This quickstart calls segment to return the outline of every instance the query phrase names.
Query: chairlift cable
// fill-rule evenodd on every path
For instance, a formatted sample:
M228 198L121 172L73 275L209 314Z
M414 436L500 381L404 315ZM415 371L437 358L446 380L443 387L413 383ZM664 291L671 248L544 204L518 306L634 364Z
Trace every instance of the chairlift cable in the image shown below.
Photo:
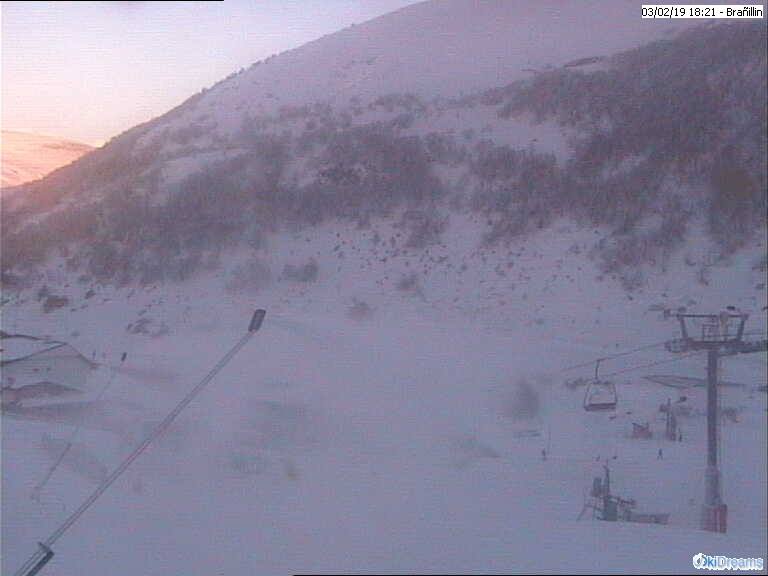
M625 351L610 355L602 356L597 359L565 367L560 371L564 372L579 368L582 368L594 365L596 361L600 361L609 360L633 354L642 351L664 346L666 341L657 343L649 344ZM752 330L744 332L743 336L762 336L766 334L766 330Z
M607 377L614 376L625 373L645 368L652 367L658 365L670 363L679 361L692 356L700 355L704 353L703 351L698 351L683 355L670 359L663 360L636 366L629 368L616 371L603 375Z
M600 361L609 360L633 354L634 353L664 346L665 342L658 343L650 344L615 354L600 357L596 360L593 360L566 367L561 370L562 372L594 365L596 361Z

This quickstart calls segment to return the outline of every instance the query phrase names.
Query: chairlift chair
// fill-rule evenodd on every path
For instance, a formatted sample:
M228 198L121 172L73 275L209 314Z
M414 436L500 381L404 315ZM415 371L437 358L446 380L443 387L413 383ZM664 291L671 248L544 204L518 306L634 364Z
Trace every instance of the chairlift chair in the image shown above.
M586 411L605 411L614 410L617 405L617 394L615 385L612 381L602 380L599 379L599 366L602 359L596 361L595 378L587 387L584 399L584 407Z

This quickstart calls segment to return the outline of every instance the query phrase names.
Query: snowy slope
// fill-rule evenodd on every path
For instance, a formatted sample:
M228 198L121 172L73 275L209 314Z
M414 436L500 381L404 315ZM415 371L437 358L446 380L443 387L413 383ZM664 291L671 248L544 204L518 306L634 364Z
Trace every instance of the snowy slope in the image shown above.
M273 230L307 227L337 219L365 224L368 218L390 215L421 218L403 223L416 242L429 243L439 237L450 215L472 213L488 225L476 242L492 243L550 225L557 214L600 224L599 234L582 249L600 252L614 269L631 262L632 243L640 242L644 259L661 261L693 224L719 222L708 211L727 215L719 229L728 230L740 211L717 207L728 200L732 185L713 186L735 176L712 162L711 156L732 151L738 183L742 163L750 173L745 200L734 203L754 221L739 223L745 234L732 242L738 248L753 240L748 235L763 224L753 217L766 200L759 192L765 171L761 170L759 120L753 94L764 88L760 43L764 32L756 27L707 28L622 57L613 53L664 36L673 28L691 26L694 21L648 23L635 17L635 3L581 4L447 1L418 4L273 57L227 79L151 122L136 127L74 164L6 200L3 212L4 272L26 276L53 251L70 250L69 266L101 280L150 283L165 278L183 279L236 243L247 244ZM686 89L704 90L703 107L714 97L710 85L718 82L728 104L710 138L694 121L670 125L668 110L656 107L646 85L669 86L663 67L675 65L676 77L692 79L665 103L677 108ZM596 56L606 56L591 76L562 74L570 63ZM700 51L709 46L732 48L715 51L709 68L682 56L684 49ZM600 132L613 124L612 136L626 135L626 143L602 142ZM607 146L616 153L602 164L589 157ZM730 59L742 48L749 64L735 69ZM598 25L584 5L610 18ZM356 54L365 59L345 64ZM681 158L664 152L670 146ZM682 210L684 220L670 216Z
M6 188L16 186L31 181L39 179L56 169L71 163L93 148L85 144L33 134L3 130L1 147L2 153L2 187Z
M423 97L442 96L452 98L508 83L526 75L525 69L558 66L580 58L611 54L660 37L686 24L650 22L636 17L641 4L633 1L564 3L553 1L535 2L492 0L480 3L466 0L442 0L415 4L325 37L294 50L272 57L208 91L197 105L198 111L270 111L278 106L323 101L346 105L352 96L367 100L383 94L411 92ZM599 40L587 32L595 27L596 12L609 26L600 26Z
M204 126L207 136L230 137L241 129L244 119L267 117L285 108L323 103L342 110L354 102L367 103L389 94L412 94L421 98L457 98L528 77L532 71L557 67L581 58L610 55L668 35L693 24L687 20L652 22L636 17L642 4L633 0L605 2L594 0L576 3L491 0L478 3L470 0L432 0L411 5L367 22L343 30L254 64L199 95L150 128L139 142L147 147L169 132L193 125ZM596 24L596 13L602 23Z
M348 110L352 101L366 105L388 94L413 94L427 101L436 98L454 99L531 76L531 71L557 67L581 58L614 54L696 24L690 20L649 21L638 18L641 2L633 0L602 2L597 0L575 3L492 0L478 3L473 0L434 0L415 4L327 36L259 62L196 95L173 110L112 140L103 153L71 174L75 177L51 182L57 196L75 192L81 204L85 197L100 198L127 185L139 192L155 191L142 178L152 176L153 170L133 171L124 164L167 161L181 156L200 169L213 160L238 152L236 138L250 121L267 122L282 110L305 106L329 105L338 110ZM94 168L109 177L82 191L75 183L90 179ZM110 157L120 155L127 181L114 177ZM205 152L210 157L196 157L196 152Z
M495 270L508 256L467 257L467 238L447 237L445 252L453 266L420 272L418 286L396 287L420 263L406 253L368 267L370 239L352 229L337 228L279 238L263 256L276 271L272 283L252 293L231 290L223 273L207 273L184 285L143 289L90 286L96 294L85 300L86 288L62 269L51 268L47 275L71 301L71 307L44 314L33 290L22 292L19 301L4 309L4 328L67 338L117 370L100 408L56 424L3 419L3 556L9 571L95 487L86 453L112 468L142 436L239 337L253 307L269 310L261 332L154 448L150 449L57 545L52 569L57 573L108 572L115 574L291 573L312 571L457 572L686 572L695 553L766 557L766 395L752 389L766 378L764 354L724 361L723 378L748 385L724 392L723 405L738 408L740 421L723 423L724 494L731 511L729 534L716 536L697 530L705 447L704 391L686 390L694 415L682 422L684 443L628 440L632 421L650 421L657 438L664 432L657 406L680 392L643 381L643 373L704 376L703 357L632 371L616 377L621 403L615 419L582 411L582 393L562 386L566 378L591 373L591 367L563 373L563 366L676 337L677 327L649 308L654 305L710 310L730 303L753 313L749 328L764 331L766 316L758 307L765 294L754 287L765 275L753 265L760 249L710 273L708 287L697 280L697 268L676 262L630 300L620 283L600 275L586 256L568 251L586 235L562 222L557 235L543 234L519 245L509 277L499 277ZM611 466L616 492L637 499L641 510L672 513L668 527L576 521L593 476L602 472L598 461L615 456ZM77 422L85 422L77 437L80 452L55 474L37 504L28 495L52 462L44 435L66 440ZM516 386L524 378L536 389L541 405L534 419L515 419ZM604 374L673 358L660 347L605 363ZM280 275L283 262L300 264L313 257L319 271L314 282L304 283ZM356 301L369 304L371 315L349 317ZM142 317L148 319L146 335L130 331ZM471 222L450 229L472 233Z

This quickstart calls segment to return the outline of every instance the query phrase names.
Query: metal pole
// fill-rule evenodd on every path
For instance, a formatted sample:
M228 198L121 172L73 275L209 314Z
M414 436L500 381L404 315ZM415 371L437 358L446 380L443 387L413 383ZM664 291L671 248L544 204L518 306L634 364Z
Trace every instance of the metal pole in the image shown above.
M718 463L717 460L717 381L718 359L718 352L716 349L708 350L708 359L707 370L708 374L707 387L707 437L708 441L707 462L707 466L717 468Z
M168 428L177 416L239 351L260 327L265 316L265 311L259 308L253 315L246 333L237 343L213 368L182 400L166 417L145 439L96 489L48 538L45 542L40 543L40 547L15 574L15 576L31 576L36 573L53 557L52 546L112 484L153 441Z
M54 554L50 548L43 543L38 543L39 547L38 552L34 555L32 563L34 564L27 571L27 576L33 576L39 573L39 572L50 560Z
M705 498L702 523L702 529L710 531L718 531L718 509L721 504L720 489L720 481L717 457L718 432L717 393L718 350L715 348L708 350L707 377L707 465L705 473Z

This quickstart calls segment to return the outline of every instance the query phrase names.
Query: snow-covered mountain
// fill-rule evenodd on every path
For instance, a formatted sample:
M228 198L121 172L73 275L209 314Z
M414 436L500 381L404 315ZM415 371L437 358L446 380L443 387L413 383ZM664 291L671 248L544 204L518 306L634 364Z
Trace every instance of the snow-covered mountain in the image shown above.
M3 330L67 341L101 366L92 384L104 397L78 410L22 410L3 420L3 559L12 571L60 522L241 336L253 308L268 309L263 329L163 437L58 541L51 571L123 574L183 573L410 572L690 572L694 554L766 557L766 369L764 353L723 359L723 379L740 384L723 392L722 459L729 534L699 531L706 443L704 390L695 386L682 392L642 376L705 377L705 358L667 354L663 343L679 335L669 311L715 312L729 305L749 313L749 337L764 337L766 276L765 199L765 25L742 23L697 27L695 21L642 21L638 2L486 2L442 0L417 4L256 64L3 201ZM636 499L641 511L670 513L669 526L575 520L607 458L617 494ZM564 383L591 374L600 356L603 376L616 379L620 405L610 414L583 410L584 388ZM658 408L670 398L686 405L682 443L663 439L664 419ZM73 447L43 491L38 486L69 441ZM632 424L649 422L652 440L631 439Z
M3 130L0 146L2 153L2 188L9 188L42 178L54 170L71 163L93 149L90 145L34 134L13 131Z
M602 229L590 248L607 270L624 273L628 286L638 285L637 268L647 263L662 263L695 228L707 228L716 252L724 257L759 238L765 223L758 215L766 207L765 112L760 96L765 94L765 26L749 22L694 28L672 35L669 24L637 20L632 3L596 3L593 8L613 13L603 29L586 16L585 4L456 1L420 3L258 63L197 95L160 118L130 130L73 165L7 199L3 207L4 270L6 281L22 276L55 249L68 249L69 266L101 280L144 283L185 278L213 263L227 246L260 246L273 231L311 227L331 220L352 221L364 227L377 217L400 223L407 248L422 248L439 241L452 215L468 215L480 223L481 251L521 237L562 217Z

